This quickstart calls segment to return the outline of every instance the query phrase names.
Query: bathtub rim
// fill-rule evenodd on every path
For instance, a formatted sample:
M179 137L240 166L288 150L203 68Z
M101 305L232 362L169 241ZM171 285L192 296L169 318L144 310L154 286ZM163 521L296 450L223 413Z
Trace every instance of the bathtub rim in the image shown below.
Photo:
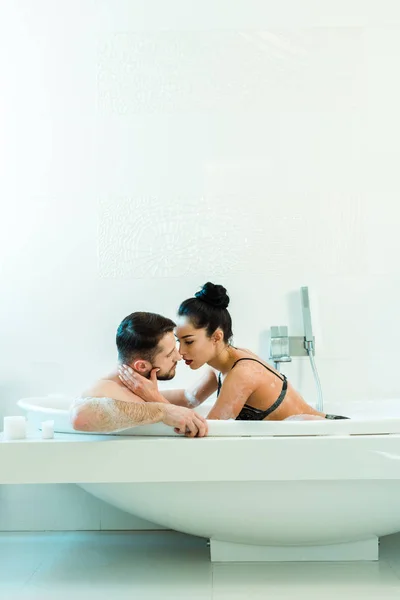
M222 421L212 420L208 421L209 429L209 437L290 437L360 435L381 435L400 434L400 416L392 417L383 416L378 418L357 416L347 420L290 421ZM70 409L60 408L35 404L33 400L50 402L57 397L49 396L45 397L23 398L17 401L17 406L25 412L29 423L39 429L42 421L51 419L55 420L54 428L55 432L72 434L83 433L74 431L70 422ZM171 428L162 423L156 423L151 425L144 425L127 428L102 435L113 435L131 437L143 436L176 438L181 436ZM100 432L90 432L83 434L90 436L96 435ZM58 397L58 400L67 401L69 397Z

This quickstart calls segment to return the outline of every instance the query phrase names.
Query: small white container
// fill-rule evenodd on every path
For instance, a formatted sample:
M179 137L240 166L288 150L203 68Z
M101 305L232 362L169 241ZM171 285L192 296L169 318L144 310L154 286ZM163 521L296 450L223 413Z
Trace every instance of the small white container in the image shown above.
M54 420L48 420L41 423L42 439L53 439L54 437Z
M5 441L14 440L20 440L26 438L26 429L27 431L26 418L23 416L5 416L3 422L3 438Z

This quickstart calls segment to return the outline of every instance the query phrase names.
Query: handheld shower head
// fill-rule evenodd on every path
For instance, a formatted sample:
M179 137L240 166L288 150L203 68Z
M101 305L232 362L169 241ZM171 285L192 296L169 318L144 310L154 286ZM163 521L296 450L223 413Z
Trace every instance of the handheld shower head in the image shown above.
M310 305L308 287L301 287L301 299L303 318L304 329L305 343L309 343L313 344L314 340L312 326Z
M304 346L309 356L317 387L317 402L316 407L322 414L323 410L323 398L321 385L317 369L314 358L315 349L313 332L312 327L311 314L309 296L308 287L301 287L301 299L304 328Z

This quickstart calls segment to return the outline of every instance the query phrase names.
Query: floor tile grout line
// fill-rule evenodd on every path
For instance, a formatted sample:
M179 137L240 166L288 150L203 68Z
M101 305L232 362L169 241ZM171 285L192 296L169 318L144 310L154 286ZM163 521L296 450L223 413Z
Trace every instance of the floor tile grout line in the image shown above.
M23 590L27 588L30 584L33 578L36 574L41 568L44 564L45 563L45 559L42 559L39 564L29 576L25 582L24 583L21 589Z

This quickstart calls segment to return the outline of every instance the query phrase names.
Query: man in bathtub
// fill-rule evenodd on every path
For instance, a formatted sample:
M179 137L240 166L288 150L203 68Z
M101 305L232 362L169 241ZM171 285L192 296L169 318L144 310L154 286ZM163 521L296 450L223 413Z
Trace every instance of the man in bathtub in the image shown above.
M229 301L225 288L208 283L194 297L184 301L179 307L177 327L172 321L150 313L134 313L122 321L117 333L117 343L119 358L119 370L96 384L74 407L73 424L76 429L94 431L111 431L139 424L152 423L161 421L174 427L176 431L192 437L206 435L206 421L192 410L217 391L217 401L206 418L211 419L260 420L299 420L342 419L346 417L322 413L309 406L283 375L273 369L255 354L248 350L237 348L231 345L232 327L231 317L227 309ZM196 370L206 364L210 367L196 385L189 389L159 391L157 381L174 378L177 363L182 357L191 370ZM173 332L173 327L179 343L179 352L176 347ZM183 419L177 426L175 418Z
M169 380L175 376L176 366L181 357L178 351L173 330L176 323L158 314L137 312L125 318L118 328L116 339L119 365L125 364L131 371L140 374L145 381L151 382L152 390L151 398L141 398L130 389L121 379L117 369L107 376L99 380L76 400L71 408L71 421L74 428L79 431L104 432L113 432L135 426L162 422L174 428L176 432L191 437L202 437L207 434L208 428L206 420L189 407L181 406L170 403L167 398L158 391L156 377L160 380Z

